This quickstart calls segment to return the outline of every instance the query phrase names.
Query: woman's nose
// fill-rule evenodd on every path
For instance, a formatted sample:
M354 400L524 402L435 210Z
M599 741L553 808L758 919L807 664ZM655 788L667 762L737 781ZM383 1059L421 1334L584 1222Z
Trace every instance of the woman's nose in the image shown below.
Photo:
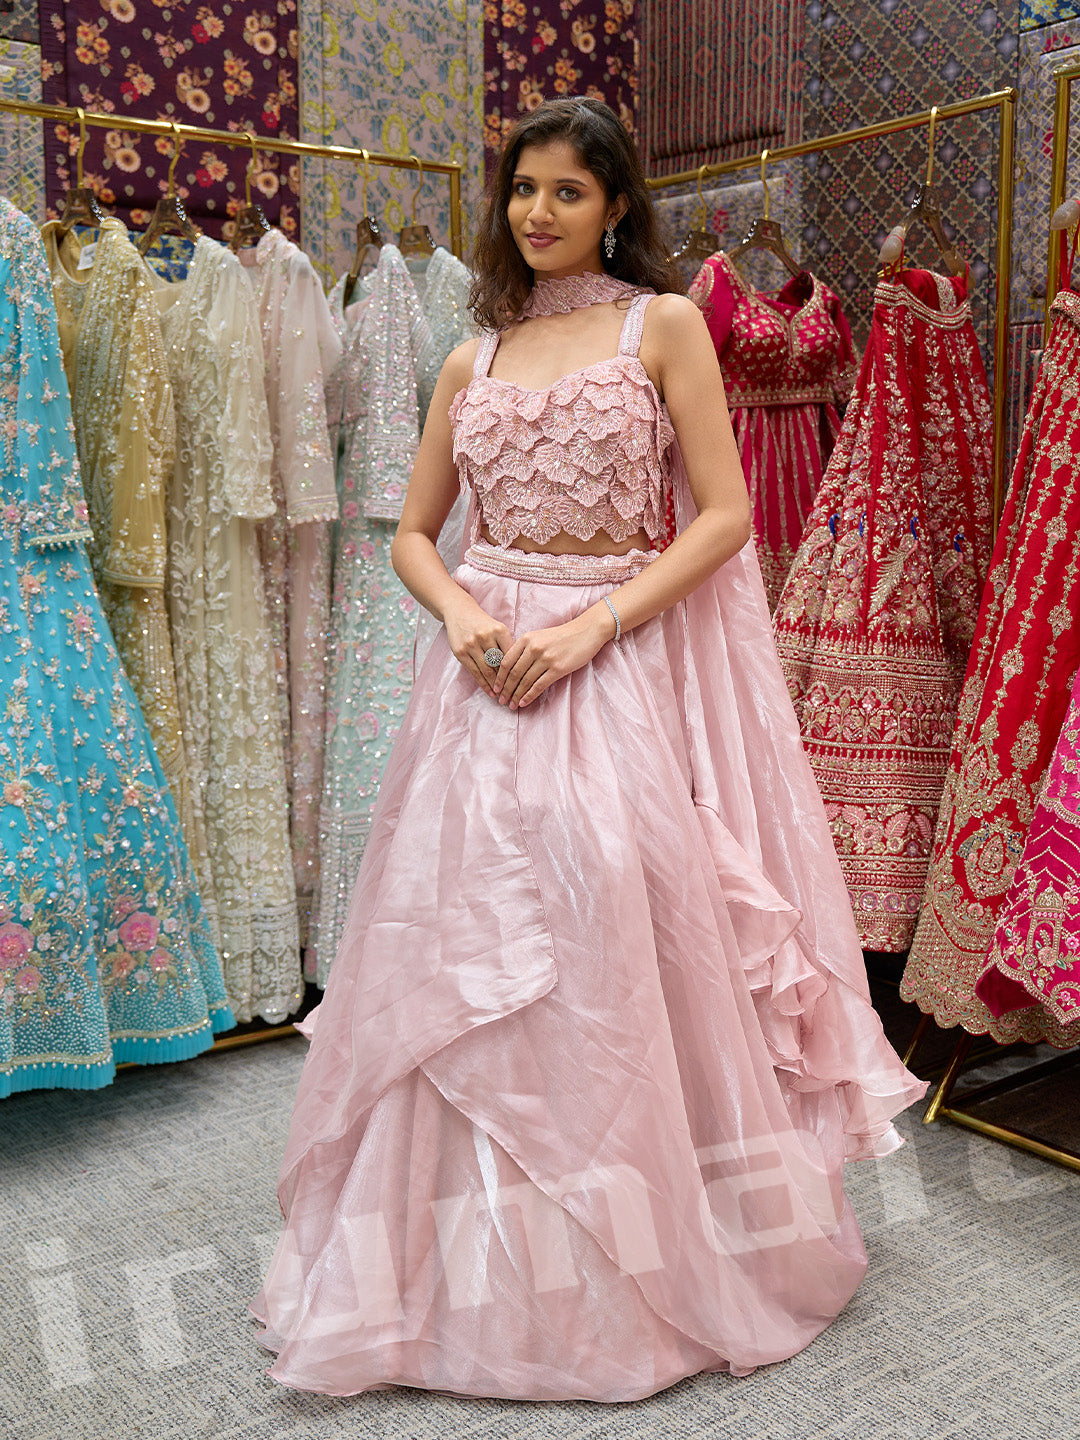
M538 190L534 192L532 205L529 212L529 219L536 221L547 221L552 218L550 206L542 190Z

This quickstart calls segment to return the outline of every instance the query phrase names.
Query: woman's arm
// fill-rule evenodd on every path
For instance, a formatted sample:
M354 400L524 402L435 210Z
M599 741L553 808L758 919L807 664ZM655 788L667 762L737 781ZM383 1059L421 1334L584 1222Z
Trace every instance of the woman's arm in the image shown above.
M657 559L610 595L624 632L662 612L685 597L745 545L751 534L751 511L740 459L729 418L719 366L704 320L694 304L684 296L663 295L649 303L640 357L665 401L681 449L698 516ZM501 701L515 707L529 703L558 678L587 662L615 633L615 622L606 604L601 601L562 626L521 636L507 653L494 687Z
M506 651L514 640L508 629L488 615L450 576L436 548L438 536L459 492L459 477L453 458L449 408L454 397L470 380L478 341L468 341L449 354L437 381L390 555L396 573L415 598L444 624L452 652L487 694L494 694L492 684L495 673L483 660L483 653L492 646Z

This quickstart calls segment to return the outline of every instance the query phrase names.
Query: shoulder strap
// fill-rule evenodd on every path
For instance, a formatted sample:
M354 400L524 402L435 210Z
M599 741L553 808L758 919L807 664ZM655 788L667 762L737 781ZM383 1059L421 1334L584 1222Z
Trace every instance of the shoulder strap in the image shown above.
M500 332L495 330L483 330L481 334L473 369L473 377L477 378L488 374L500 338Z
M637 356L641 341L646 307L656 294L650 291L634 298L627 310L621 331L618 352L620 356Z

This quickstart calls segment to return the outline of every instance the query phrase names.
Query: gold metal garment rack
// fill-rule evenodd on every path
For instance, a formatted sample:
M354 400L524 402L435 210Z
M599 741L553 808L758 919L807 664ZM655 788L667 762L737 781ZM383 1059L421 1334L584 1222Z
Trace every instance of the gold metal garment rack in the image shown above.
M178 140L196 139L209 144L249 149L253 139L256 150L315 158L339 159L355 165L366 159L373 165L394 168L422 167L422 173L445 174L449 179L450 249L460 258L462 249L461 206L461 165L454 162L417 159L411 155L397 156L365 151L359 148L311 143L258 135L253 132L226 131L173 122L84 111L81 118L86 125L161 135ZM80 115L75 108L43 104L0 97L0 110L79 125Z
M1080 65L1075 65L1057 73L1055 77L1055 99L1053 125L1050 201L1047 219L1051 217L1066 198L1071 109L1071 93L1074 80L1080 79ZM1045 334L1048 338L1050 326L1049 311L1060 285L1058 234L1052 231L1049 237L1045 307Z
M1080 1153L1049 1142L1027 1132L994 1123L972 1113L972 1106L1018 1088L1042 1081L1074 1065L1080 1057L1077 1051L1066 1051L1040 1064L1031 1066L1001 1080L964 1093L959 1104L949 1104L954 1086L977 1037L965 1033L961 1038L923 1116L926 1125L944 1117L960 1126L1080 1172ZM1047 223L1066 197L1072 83L1080 77L1080 64L1056 73L1050 196L1046 217ZM1058 233L1049 233L1045 311L1045 331L1050 332L1049 310L1060 284ZM908 1059L931 1020L931 1016L923 1016L908 1054Z
M999 111L999 131L997 181L997 221L995 259L997 287L995 313L993 413L994 427L993 460L993 510L995 530L1004 499L1006 378L1011 273L1014 176L1015 119L1018 91L1012 86L985 95L936 107L937 122L989 109ZM929 109L892 120L884 121L774 149L767 151L770 163L816 153L929 125L932 113ZM648 179L647 184L654 189L689 183L760 166L760 150L740 158L717 163L667 176Z
M75 108L42 104L0 97L0 110L78 125L81 119L85 124L112 129L117 128L171 137L175 140L197 139L210 144L249 149L253 134L219 130L178 123L84 111L81 117ZM298 155L302 157L338 159L353 164L363 161L389 168L408 168L417 164L415 157L387 155L350 147L315 144L254 134L255 148L260 151ZM444 174L449 177L450 248L460 259L462 250L461 164L421 159L417 167L424 173ZM210 1053L297 1034L292 1023L217 1037Z

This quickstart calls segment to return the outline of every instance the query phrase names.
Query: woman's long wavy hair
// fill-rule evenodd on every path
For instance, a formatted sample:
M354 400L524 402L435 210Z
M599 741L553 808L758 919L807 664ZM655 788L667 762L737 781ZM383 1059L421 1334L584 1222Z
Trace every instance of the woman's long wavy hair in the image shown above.
M617 242L613 258L604 260L605 270L621 279L665 293L685 290L659 236L653 207L637 151L615 113L604 102L583 96L546 101L517 122L505 142L474 246L470 309L479 326L497 329L518 315L533 285L533 272L516 245L506 215L520 152L524 147L564 141L573 147L580 163L600 182L609 201L624 195L628 209L615 228Z

